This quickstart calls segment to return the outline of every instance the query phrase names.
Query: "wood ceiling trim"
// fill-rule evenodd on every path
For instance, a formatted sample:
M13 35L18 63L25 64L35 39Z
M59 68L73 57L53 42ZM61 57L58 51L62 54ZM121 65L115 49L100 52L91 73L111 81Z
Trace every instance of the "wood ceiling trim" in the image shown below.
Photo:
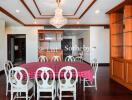
M33 27L38 26L52 26L49 24L26 24L17 18L6 10L4 8L0 7L0 10L1 12L9 17L20 24L26 26L35 26ZM70 27L75 26L79 26L77 27L81 26L79 27L84 26L100 26L109 27L109 24L68 24L65 26L72 26Z
M41 16L41 14L40 10L35 0L33 0L34 5L36 6L37 10Z
M21 2L25 7L30 14L31 14L34 19L43 19L48 20L52 17L35 17L35 16L32 12L28 6L24 1L25 0L20 0ZM93 2L89 5L88 6L84 11L83 13L82 11L82 13L78 18L74 17L70 17L66 19L73 20L77 20L82 18L86 13L93 5L97 0L93 0ZM80 6L81 6L81 5L80 4ZM78 8L78 10L79 10L79 9Z
M25 0L20 0L21 2L24 6L29 12L32 16L35 20L35 16L34 15L27 5L24 1Z
M43 19L48 20L53 17L34 17L39 20L45 20ZM79 18L69 17L71 18L66 18L69 20L79 20Z
M109 24L68 24L64 26L72 26L70 27L75 26L81 27L82 25L82 27L85 26L96 26L109 27ZM27 24L24 26L52 26L49 24Z
M22 25L25 25L23 22L10 13L4 9L5 8L0 7L0 11L6 15L11 18L17 22Z
M131 5L132 4L132 0L126 0L122 2L118 5L113 8L107 12L105 13L108 14L113 13L124 7L126 5Z
M81 19L85 14L93 5L96 1L97 0L93 0L93 1L85 10L80 16L79 19Z
M125 4L125 1L122 2L118 5L107 12L105 13L108 14L112 13L120 9L121 8L123 8Z
M38 30L38 33L47 33L52 32L56 34L64 33L64 30Z
M75 12L74 15L76 15L76 14L80 8L84 1L85 0L82 0Z
M27 5L24 1L25 0L20 0L20 1L24 6L34 19L40 19L44 20L42 19L48 20L52 17L36 17ZM78 18L70 17L71 18L66 18L69 20L78 20Z
M78 11L83 3L84 1L85 0L81 0L81 1L78 6L74 13L75 14L64 14L64 16L75 16ZM42 14L38 5L36 1L37 0L33 0L33 2L36 7L38 12L39 12L40 16L55 16L53 15L48 15Z

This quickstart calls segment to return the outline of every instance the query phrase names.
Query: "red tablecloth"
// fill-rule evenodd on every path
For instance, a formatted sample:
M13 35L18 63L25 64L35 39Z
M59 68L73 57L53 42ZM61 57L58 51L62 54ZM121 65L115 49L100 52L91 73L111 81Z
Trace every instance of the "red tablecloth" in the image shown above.
M48 67L52 68L55 72L56 76L58 75L59 69L65 66L72 66L76 68L78 72L78 76L81 77L85 78L91 81L93 80L93 76L92 67L88 64L81 62L45 62L47 63L43 62L31 62L33 63L22 64L21 67L24 67L26 70L27 68L27 70L29 74L30 79L33 79L35 77L35 73L38 68L43 67Z

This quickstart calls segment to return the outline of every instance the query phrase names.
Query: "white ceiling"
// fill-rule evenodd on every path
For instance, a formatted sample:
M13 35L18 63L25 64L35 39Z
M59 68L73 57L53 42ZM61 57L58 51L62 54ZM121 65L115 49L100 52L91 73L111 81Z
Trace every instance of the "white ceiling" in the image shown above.
M124 1L125 0L96 0L96 1L93 5L85 14L81 19L77 20L68 20L68 24L77 24L78 20L79 22L79 24L109 24L109 20L108 15L104 14L108 11L120 3ZM4 8L7 11L21 21L26 24L34 24L35 20L36 22L36 24L49 24L49 19L34 19L33 17L22 3L21 0L0 0L0 7ZM35 16L36 17L42 18L51 17L46 15L54 15L54 11L56 6L55 0L24 0L25 4L28 6L31 11ZM68 15L64 17L71 18L78 18L85 10L93 1L94 0L66 0L62 0L62 4L63 14L66 15ZM0 19L2 19L6 20L7 24L12 25L19 25L17 22L8 17L4 14L1 11L0 15ZM41 16L37 9L35 5L34 1L36 1L36 3L42 15ZM77 12L74 16L71 16L72 15L74 14L78 7L79 7L78 11ZM95 13L96 10L100 10L100 13L96 14ZM18 13L16 13L16 9L20 10L20 12ZM79 8L80 3L81 5L80 7ZM83 1L82 5L81 3ZM68 16L69 14L70 16ZM47 16L44 16L45 15Z

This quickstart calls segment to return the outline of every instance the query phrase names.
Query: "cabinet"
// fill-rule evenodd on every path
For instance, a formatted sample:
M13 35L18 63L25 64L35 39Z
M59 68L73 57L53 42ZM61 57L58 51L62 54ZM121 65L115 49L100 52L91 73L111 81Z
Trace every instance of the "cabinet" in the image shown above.
M119 80L123 81L125 78L125 65L122 59L114 58L112 60L112 67L111 65L112 69L112 76L119 79Z
M47 57L49 61L50 61L53 56L60 56L60 57L63 61L63 50L58 50L60 49L53 51L55 50L39 50L39 54L37 55L42 56L43 55Z
M130 62L131 61L127 61L126 64L126 80L127 84L132 84L132 61Z
M63 50L61 48L61 42L63 38L62 36L64 31L60 30L38 30L38 35L39 39L38 37L39 44L39 48L38 53L39 56L43 55L47 57L49 60L54 56L60 56L63 60Z
M111 78L116 81L128 88L132 90L132 1L130 0L129 2L129 4L127 0L125 1L119 6L114 8L112 12L111 10L109 14L110 22L110 55L111 59L110 74Z
M62 41L63 37L62 39L63 31L57 30L59 31L55 30L40 30L38 31L39 35L39 41L42 42L49 42Z

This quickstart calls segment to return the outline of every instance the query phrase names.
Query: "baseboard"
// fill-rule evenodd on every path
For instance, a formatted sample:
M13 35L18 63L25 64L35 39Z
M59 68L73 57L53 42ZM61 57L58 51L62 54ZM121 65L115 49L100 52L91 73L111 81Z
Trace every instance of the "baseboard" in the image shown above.
M4 70L1 70L0 72L0 76L1 75L5 73Z
M84 60L82 61L88 64L90 64L90 63Z
M110 65L110 63L99 63L99 66L106 66L106 67ZM85 62L85 63L90 64L90 63L84 60L82 61Z
M106 67L110 65L110 63L99 63L99 66L106 66Z

